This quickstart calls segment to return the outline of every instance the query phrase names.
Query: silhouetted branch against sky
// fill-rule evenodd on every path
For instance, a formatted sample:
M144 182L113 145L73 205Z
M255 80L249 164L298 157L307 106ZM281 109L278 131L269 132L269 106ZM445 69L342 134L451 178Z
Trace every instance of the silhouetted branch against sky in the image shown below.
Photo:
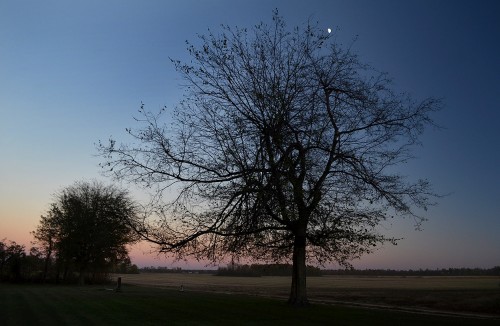
M412 216L419 222L421 218L413 213L412 207L425 209L432 201L432 191L427 181L410 182L390 168L411 158L411 147L417 143L426 126L433 124L432 114L441 108L441 101L432 98L416 101L406 94L395 94L388 78L360 61L350 48L343 47L313 23L290 29L276 10L271 21L248 28L223 26L216 32L200 35L196 43L187 42L190 61L171 60L184 81L185 96L169 117L174 122L169 126L161 113L152 113L141 106L137 129L127 129L135 141L130 144L119 144L113 140L98 148L105 161L102 165L109 174L120 180L128 180L159 192L174 187L180 194L170 203L154 202L165 210L161 216L156 215L157 224L144 223L136 228L161 251L213 260L229 255L271 260L293 260L294 265L305 264L306 257L322 263L336 261L343 264L372 251L377 244L394 240L376 232L375 227L393 213Z
M131 158L144 166L115 166L113 172L135 171L135 180L150 188L128 187L134 197L147 203L178 203L170 206L148 205L148 209L170 217L173 209L181 217L182 203L191 214L229 212L244 200L236 191L244 181L264 182L288 192L294 185L278 177L270 178L269 150L280 150L273 163L288 167L301 182L301 161L307 168L302 181L303 208L314 203L315 184L327 162L328 140L334 139L331 118L319 106L329 104L339 129L341 160L335 155L331 172L325 176L320 204L352 196L342 186L343 182L355 185L357 195L371 198L355 202L387 214L388 200L405 212L405 202L416 216L405 220L381 220L376 228L389 238L406 238L395 246L376 246L383 249L352 262L356 268L422 268L475 267L490 268L498 255L497 236L500 226L498 202L500 175L496 173L500 160L498 128L500 110L496 110L500 70L499 23L497 1L456 1L451 5L445 1L261 1L245 2L224 0L212 1L42 2L29 0L0 2L0 43L4 49L0 57L0 108L0 185L0 236L28 246L30 234L49 207L53 190L77 180L105 179L98 165L105 160L95 155L95 143L112 135L118 149L123 143ZM423 195L418 189L433 193L424 180L429 179L438 193L453 193L443 198L426 197L440 203L427 211L412 204L419 196L406 196L403 204L390 196L376 197L373 184L383 189L391 184L406 185L405 191ZM268 27L276 26L270 15L276 7L286 22L287 43L263 60L256 54L276 40L272 34L259 33L262 46L255 46L256 23L263 20ZM447 129L440 131L423 122L403 129L396 116L390 126L383 113L412 113L397 108L438 107L436 98L443 98L443 110L427 115ZM266 212L275 222L262 227L277 227L286 207L290 212L298 205L285 206L294 196L293 192L282 198L272 198L275 205ZM143 253L149 249L134 247L131 258L141 266L173 263ZM142 143L125 133L147 131L148 120L154 124L144 135L151 155L149 162L132 150ZM298 44L309 24L316 38L309 36L310 49L323 40L321 49L301 54L302 48L288 46ZM209 226L224 227L224 219L209 214L198 224L186 224L186 231ZM278 231L260 240L267 245L285 249L293 240L275 241L287 231ZM226 33L226 48L207 43L209 52L222 54L213 60L204 51L205 40L223 42ZM175 165L152 159L154 152L170 152L165 161L176 160ZM187 80L180 67L186 63L194 69L189 75L201 88ZM173 265L202 267L206 262L190 260ZM199 178L187 188L188 181L165 176L163 171L185 178ZM293 109L288 116L277 109L288 100ZM287 62L307 63L309 70L289 68ZM200 62L186 50L186 39L200 55ZM414 223L427 216L422 232L414 232ZM203 108L204 120L185 119L184 115L201 113ZM245 199L257 197L258 190L246 187ZM166 227L162 218L146 220L153 226ZM253 59L230 51L238 47L253 55ZM212 192L225 194L218 202L208 201ZM218 62L224 65L215 78L209 78ZM212 248L226 249L214 234ZM325 225L320 220L308 224L311 230ZM330 63L341 59L351 71ZM169 226L173 230L183 225L181 218ZM265 108L266 116L246 108ZM233 149L217 157L216 148ZM239 33L248 37L238 42L232 35ZM312 159L300 160L300 151L306 152ZM273 136L283 131L289 133L281 140ZM242 175L239 170L252 167L255 171ZM146 115L136 112L143 102ZM219 137L205 137L211 129ZM170 59L179 60L178 71ZM280 94L271 105L271 94ZM337 211L331 207L322 207L327 212ZM300 143L289 135L300 135ZM354 219L355 211L344 214ZM192 146L199 139L204 145ZM338 203L347 210L348 203ZM202 76L208 84L200 84Z

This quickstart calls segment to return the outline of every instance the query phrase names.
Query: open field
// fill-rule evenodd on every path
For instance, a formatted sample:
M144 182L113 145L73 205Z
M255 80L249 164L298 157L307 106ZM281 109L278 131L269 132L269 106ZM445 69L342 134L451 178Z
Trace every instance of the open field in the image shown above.
M310 301L343 304L369 306L376 306L394 309L421 310L429 310L465 314L488 315L500 316L500 277L400 277L324 276L308 278L308 292ZM198 274L146 274L126 275L122 276L123 282L138 285L177 289L182 285L186 291L204 291L222 293L231 293L246 294L287 299L291 279L287 277L227 277Z
M318 304L304 309L295 309L284 304L282 300L237 294L228 294L191 291L182 292L168 288L135 286L124 284L122 292L109 291L101 286L84 286L22 285L0 284L0 322L1 326L36 325L217 325L349 325L446 325L498 325L499 320L411 313L399 311L353 307L341 305Z

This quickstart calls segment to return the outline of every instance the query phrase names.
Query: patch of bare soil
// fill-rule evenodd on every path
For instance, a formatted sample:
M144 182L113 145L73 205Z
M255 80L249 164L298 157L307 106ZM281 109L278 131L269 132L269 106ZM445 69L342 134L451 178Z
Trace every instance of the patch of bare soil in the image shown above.
M336 289L332 292L319 289L310 289L309 294L311 299L327 302L339 302L363 305L376 305L394 308L425 309L448 312L471 314L491 315L500 317L500 290L433 290L429 289L425 290L389 289L358 289L354 290L348 289Z

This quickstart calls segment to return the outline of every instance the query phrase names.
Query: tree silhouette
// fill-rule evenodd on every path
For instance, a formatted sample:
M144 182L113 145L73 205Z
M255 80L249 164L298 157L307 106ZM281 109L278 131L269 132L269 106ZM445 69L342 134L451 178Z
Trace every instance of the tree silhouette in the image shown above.
M127 192L112 186L105 186L97 182L78 182L73 185L65 188L57 195L55 201L46 215L42 217L36 230L32 233L45 256L44 278L46 277L48 266L51 260L51 254L55 252L59 264L64 266L66 270L71 267L76 268L79 274L79 281L82 285L86 275L90 270L94 273L104 273L120 262L128 259L126 245L135 241L137 237L127 222L136 215L136 209Z
M249 30L222 26L220 33L199 36L200 45L187 44L191 62L172 61L185 82L186 96L173 113L171 126L163 120L165 112L151 113L141 106L138 129L126 129L135 141L131 144L99 143L98 149L104 158L103 167L117 179L128 180L152 189L151 214L130 222L141 237L157 245L159 251L183 257L187 255L216 261L222 257L243 257L272 261L291 261L294 266L289 304L306 305L306 260L318 263L336 261L346 265L352 259L372 251L377 244L394 240L376 232L374 227L392 215L411 215L419 222L424 218L415 214L413 208L427 208L433 195L428 181L409 182L393 168L411 158L410 148L416 144L426 125L433 124L430 114L440 108L440 101L430 98L418 103L405 94L394 94L388 77L360 62L356 54L338 44L333 36L310 24L288 31L283 20L275 11L272 24L262 23ZM178 192L174 199L167 198L167 191Z
M0 281L6 279L11 281L18 282L22 281L23 276L22 273L22 261L26 258L25 247L16 243L15 241L10 241L9 245L7 242L4 238L0 243Z

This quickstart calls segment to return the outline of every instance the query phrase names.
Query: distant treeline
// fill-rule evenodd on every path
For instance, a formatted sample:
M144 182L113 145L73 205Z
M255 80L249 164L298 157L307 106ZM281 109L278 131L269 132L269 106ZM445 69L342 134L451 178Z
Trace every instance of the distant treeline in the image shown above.
M250 277L273 276L292 276L292 265L288 264L254 264L250 265L242 264L233 264L228 265L227 267L219 267L215 275L220 276L227 276ZM322 276L322 272L319 268L311 266L307 266L306 271L307 276Z
M364 270L355 269L323 270L312 266L307 266L307 276L338 275L367 276L500 276L500 266L487 269L477 268L464 268L432 269L406 270L378 269L362 269ZM220 267L216 270L185 270L179 267L170 268L166 267L156 267L154 266L139 268L138 273L173 273L196 274L213 274L217 276L259 277L264 276L291 276L292 269L292 265L288 264L254 264L250 265L244 264L236 264L232 263L225 267Z
M190 270L185 270L180 267L176 267L172 268L157 266L159 267L151 266L149 267L145 267L139 268L139 273L172 273L193 274L213 274L217 271L213 270L196 270L188 269Z
M16 283L31 282L70 283L76 283L79 270L72 264L70 260L65 260L58 257L48 257L39 247L31 247L28 252L24 245L17 244L15 241L8 241L4 239L0 241L0 282L12 282ZM86 277L87 283L100 283L109 281L109 273L139 273L138 267L130 262L127 256L125 259L99 264L94 264Z
M382 276L500 276L500 266L496 266L488 269L478 268L458 268L436 269L402 270L380 269L370 269L358 270L354 269L334 270L322 270L323 275L337 275Z

